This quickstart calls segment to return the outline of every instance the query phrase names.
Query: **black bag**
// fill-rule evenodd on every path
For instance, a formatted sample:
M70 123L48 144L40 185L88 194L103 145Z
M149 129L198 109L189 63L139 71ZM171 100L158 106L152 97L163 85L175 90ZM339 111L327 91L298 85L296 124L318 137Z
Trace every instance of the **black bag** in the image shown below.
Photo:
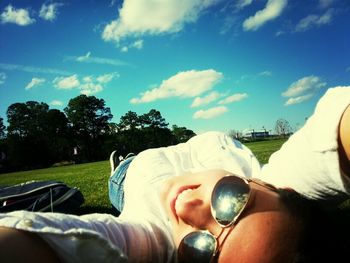
M72 213L83 204L84 198L81 192L76 188L67 186L65 183L57 181L31 181L21 184L12 186L0 187L0 212L8 212L18 210L36 211L45 212L53 212Z

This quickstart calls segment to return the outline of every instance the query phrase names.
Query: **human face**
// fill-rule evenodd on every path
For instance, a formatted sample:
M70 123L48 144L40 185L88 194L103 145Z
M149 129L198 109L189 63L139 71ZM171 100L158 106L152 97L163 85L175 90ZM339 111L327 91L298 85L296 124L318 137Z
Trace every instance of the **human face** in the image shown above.
M223 170L212 170L204 172L175 177L165 183L162 190L161 197L165 210L173 227L173 236L177 247L185 235L191 232L198 230L207 230L215 236L219 236L218 242L221 249L218 260L220 262L287 262L294 252L297 238L298 229L297 225L282 202L279 199L277 193L269 188L256 183L250 183L251 190L251 196L247 205L239 219L232 227L224 229L225 233L220 235L222 228L214 219L211 212L211 194L217 181L230 173Z

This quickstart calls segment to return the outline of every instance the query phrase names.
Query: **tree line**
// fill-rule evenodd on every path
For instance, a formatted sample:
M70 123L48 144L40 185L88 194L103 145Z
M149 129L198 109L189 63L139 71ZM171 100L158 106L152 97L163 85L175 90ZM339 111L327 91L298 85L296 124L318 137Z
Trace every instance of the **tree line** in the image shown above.
M145 149L172 145L186 141L196 134L192 130L174 125L169 129L169 125L158 110L152 109L147 113L140 115L130 110L121 117L119 123L110 122L113 117L110 108L106 106L105 101L94 96L80 95L71 99L63 111L56 109L50 109L47 103L32 101L28 101L24 103L15 103L9 106L6 113L8 126L4 126L4 119L0 117L0 172L4 172L48 167L61 162L78 163L106 160L113 150L118 150L118 154L125 156L128 152L138 153Z

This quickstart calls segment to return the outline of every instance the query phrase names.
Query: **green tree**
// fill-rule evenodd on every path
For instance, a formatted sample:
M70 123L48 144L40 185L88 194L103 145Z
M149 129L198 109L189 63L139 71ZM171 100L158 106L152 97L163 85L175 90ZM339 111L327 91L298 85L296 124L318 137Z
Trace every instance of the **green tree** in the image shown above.
M132 111L128 111L125 115L121 116L120 121L118 125L118 129L121 131L130 130L130 129L132 130L136 129L141 128L140 118L137 114L137 113Z
M50 114L49 106L45 103L33 101L29 101L24 103L15 103L9 106L7 111L8 125L7 145L8 151L9 164L16 169L18 168L23 169L36 168L50 165L51 164L56 161L55 157L59 151L58 149L51 147L56 138L50 131L53 130L57 133L61 131L57 129L57 118L53 119L49 118Z
M169 129L167 128L168 124L162 116L160 112L152 108L148 113L139 116L136 112L129 111L124 115L120 118L120 122L117 124L118 128L117 140L118 148L120 154L124 155L130 152L137 153L145 149L150 148L165 146L173 144L175 140L173 135Z
M49 106L45 103L41 103L34 101L29 101L25 103L15 103L9 106L7 112L7 117L9 125L7 130L9 135L13 135L15 134L21 137L25 137L31 135L35 135L42 132L46 128L42 125L49 108Z
M140 118L142 121L144 127L157 128L167 128L168 124L162 116L160 112L154 109L151 109L148 113L141 115Z
M176 143L180 143L188 141L190 138L196 135L192 130L188 129L185 127L178 127L177 125L173 125L172 128L172 132L176 140Z
M70 160L72 157L72 150L73 146L70 142L70 133L68 125L68 120L65 114L59 110L55 109L50 109L47 113L44 122L45 132L45 136L46 144L50 154L50 158L52 162L56 162L66 160Z
M3 118L0 117L0 139L3 139L5 136L5 132L6 128L4 124L3 123Z
M82 161L91 161L105 158L103 151L103 145L110 128L109 123L113 116L109 107L106 107L104 99L99 99L93 96L80 95L70 100L67 107L64 110L74 133L76 142L80 149Z
M109 126L109 120L111 120L113 116L111 112L109 107L106 107L104 99L99 99L93 96L80 95L70 100L67 107L64 110L67 116L69 121L77 134L88 134L90 137L95 138L102 134L107 133Z

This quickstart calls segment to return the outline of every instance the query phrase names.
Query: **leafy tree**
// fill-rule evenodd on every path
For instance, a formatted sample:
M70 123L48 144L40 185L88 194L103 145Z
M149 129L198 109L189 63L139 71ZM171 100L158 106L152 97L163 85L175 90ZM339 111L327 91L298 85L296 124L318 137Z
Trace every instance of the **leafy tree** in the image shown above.
M0 117L0 139L3 139L5 136L5 132L6 128L4 124L3 123L3 118Z
M196 135L192 130L188 129L185 127L178 127L177 125L173 125L172 128L172 132L175 137L177 143L180 143L188 141L190 138Z
M68 126L68 120L65 114L59 110L55 109L50 109L47 113L44 121L45 133L45 138L46 142L50 155L50 159L54 162L65 160L68 160L72 158L71 154L73 146L70 142L70 134Z
M137 153L145 149L169 145L174 143L175 139L171 131L167 128L168 124L162 116L160 112L152 108L148 113L138 116L136 112L129 111L124 115L120 119L119 125L117 123L118 129L117 139L118 148L121 154L125 155L129 152Z
M292 131L292 129L288 121L282 118L281 118L277 120L275 124L275 130L276 134L281 135L279 136L284 136L289 135Z
M148 113L141 115L140 118L142 120L143 126L154 128L167 128L168 124L162 116L160 112L154 109L151 109Z
M15 103L9 106L7 112L7 117L9 125L8 126L8 134L11 135L17 134L18 136L23 137L30 135L35 135L41 132L45 129L43 125L43 121L50 107L45 103L41 103L34 101L29 101L25 103Z
M128 111L125 115L121 116L119 124L117 125L119 130L121 131L137 129L137 128L141 128L140 119L136 112L130 111Z
M56 122L48 120L49 106L45 103L33 101L29 101L24 103L15 103L9 106L7 111L8 123L8 131L7 142L9 161L10 165L16 168L22 168L26 169L47 166L54 162L54 153L57 149L50 149L50 146L55 138L49 133L50 127L54 126Z
M64 110L67 116L75 136L76 142L80 149L81 154L80 156L82 161L91 161L101 159L105 157L103 153L102 153L105 137L109 132L109 120L111 120L113 116L109 107L106 107L104 99L99 99L93 96L80 95L70 100L67 107Z
M77 134L88 134L90 137L95 138L104 133L108 131L109 125L109 121L113 116L111 113L110 108L105 106L105 102L103 99L99 99L93 96L80 95L70 100L67 107L64 110L67 116L69 121L72 125L74 129Z

